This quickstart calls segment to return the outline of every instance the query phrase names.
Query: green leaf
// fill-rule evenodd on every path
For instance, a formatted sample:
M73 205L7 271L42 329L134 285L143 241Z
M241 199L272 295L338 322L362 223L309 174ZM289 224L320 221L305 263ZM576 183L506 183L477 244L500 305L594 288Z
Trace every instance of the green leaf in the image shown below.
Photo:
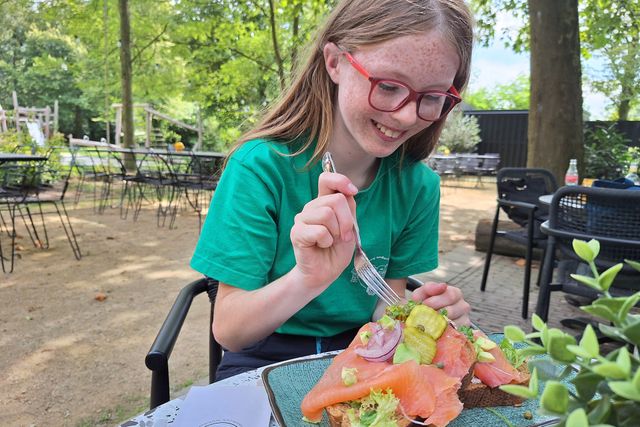
M566 386L561 382L550 380L546 384L540 400L541 406L547 411L556 414L563 414L567 411L569 400L569 395Z
M609 419L611 413L612 405L610 399L600 399L595 407L591 409L588 415L589 425L599 425Z
M593 358L593 357L590 352L586 351L586 350L579 346L573 345L568 345L567 348L568 350L577 356L578 356L584 359L589 360Z
M636 346L640 347L640 319L636 319L634 322L628 325L622 329L622 333L628 338L628 340Z
M575 378L570 381L575 385L575 386L579 399L583 402L589 402L594 396L598 386L602 380L602 376L596 374L588 370L583 370L577 374Z
M532 371L531 377L530 378L528 387L531 393L536 397L537 397L539 390L538 371L535 367Z
M510 325L509 325L504 327L504 333L507 339L512 342L520 342L524 341L526 335L524 331L520 328L518 326Z
M599 345L597 337L595 332L591 324L588 324L585 329L582 337L580 341L579 346L589 354L591 358L596 358L599 354Z
M631 370L631 360L629 352L626 347L622 347L619 351L616 360L616 362L621 369L626 373L626 377L629 378Z
M593 277L576 274L570 274L570 275L573 279L594 289L598 291L602 291L602 290L599 283L597 279L593 278Z
M566 348L569 345L575 345L576 341L574 337L563 332L557 329L552 329L546 347L547 351L552 358L561 362L568 363L575 361L576 356Z
M597 254L596 254L587 242L581 240L575 239L571 242L575 253L583 260L587 262L592 262L595 258Z
M600 323L598 326L601 332L605 335L616 340L624 342L628 339L627 338L617 327L612 327L612 326Z
M598 277L598 281L600 286L602 290L606 292L610 287L618 273L622 269L623 265L622 262L611 267L604 272Z
M614 393L622 397L635 401L640 402L640 392L634 385L631 381L612 381L608 383L608 385Z
M533 314L532 317L531 321L533 328L537 331L541 331L547 327L546 324L537 314Z
M528 367L530 372L533 372L534 368L536 370L538 378L543 381L552 380L557 380L561 379L564 374L564 369L562 369L561 365L554 361L549 358L533 358L528 361Z
M633 268L637 270L638 271L640 271L640 262L630 260L626 259L625 258L625 262Z
M634 375L632 379L632 383L633 383L635 388L639 391L640 391L640 368L636 368L635 374Z
M540 346L534 345L531 346L518 349L517 348L517 352L519 356L525 358L530 356L546 354L547 353L545 348Z
M580 309L586 312L595 316L600 317L609 321L614 322L618 320L617 315L608 308L609 307L604 306L594 305L584 306L580 307Z
M627 372L620 366L615 362L604 362L602 363L591 367L591 370L597 374L610 379L619 380L626 379L628 376Z
M525 399L531 399L536 397L538 393L532 393L529 388L524 386L518 385L503 385L498 388L505 392L521 397Z
M619 311L619 319L624 320L627 316L630 311L640 299L640 292L638 292L626 298L622 306Z
M584 409L582 408L578 408L572 412L567 418L565 425L567 427L588 427L589 423L588 418Z
M599 254L600 248L600 244L598 240L594 239L591 239L587 244L593 253L594 255L594 260Z

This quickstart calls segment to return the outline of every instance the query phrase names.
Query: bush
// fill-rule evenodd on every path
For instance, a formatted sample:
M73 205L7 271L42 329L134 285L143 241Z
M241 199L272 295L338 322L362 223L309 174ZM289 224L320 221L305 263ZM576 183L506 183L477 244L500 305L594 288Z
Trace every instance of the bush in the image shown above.
M607 127L599 127L593 130L587 130L585 134L585 176L598 179L616 179L625 176L628 170L632 155L628 146L629 142L624 135L615 130L615 124Z
M516 326L505 326L505 335L511 342L524 342L530 345L518 351L520 357L547 353L548 359L533 360L529 365L534 367L529 387L510 385L501 387L505 391L527 398L534 398L538 396L537 377L547 380L540 400L541 412L559 417L559 426L575 427L582 426L637 426L640 419L640 362L638 350L640 346L640 315L634 313L633 308L640 300L640 291L628 297L613 297L608 290L623 265L618 264L601 273L597 272L594 261L600 250L599 241L593 240L588 242L573 240L573 247L577 255L590 266L593 276L571 275L575 280L596 290L601 296L589 305L581 307L583 311L603 319L598 328L602 334L619 342L621 347L606 355L601 351L595 330L590 324L586 327L579 342L572 336L556 328L550 328L537 316L533 315L532 322L535 332L527 334ZM574 368L578 372L571 380L571 389L558 380L572 375ZM630 265L640 272L640 262L625 260Z
M475 152L477 145L481 142L480 133L480 128L476 116L464 115L461 110L456 109L449 114L447 119L439 141L440 150L455 153L462 153Z

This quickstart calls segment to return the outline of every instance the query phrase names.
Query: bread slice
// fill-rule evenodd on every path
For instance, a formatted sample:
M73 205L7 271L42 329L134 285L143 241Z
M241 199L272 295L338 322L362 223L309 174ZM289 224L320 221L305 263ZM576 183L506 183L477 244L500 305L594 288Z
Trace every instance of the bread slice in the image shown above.
M458 395L465 408L504 406L518 406L524 402L522 398L505 392L497 388L491 388L475 379L459 390ZM525 362L517 369L525 375L525 380L519 384L524 386L528 385L530 374Z
M347 415L346 416L347 411L350 407L350 405L346 403L340 403L329 406L325 408L328 416L330 427L351 427L351 423ZM398 422L398 427L407 427L411 425L411 422L407 419L401 416Z

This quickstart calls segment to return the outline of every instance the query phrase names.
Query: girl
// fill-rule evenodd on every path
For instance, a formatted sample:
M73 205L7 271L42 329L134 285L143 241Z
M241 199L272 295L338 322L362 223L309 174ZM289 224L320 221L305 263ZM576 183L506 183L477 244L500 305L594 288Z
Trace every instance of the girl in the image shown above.
M433 151L448 112L460 101L458 93L468 81L472 42L472 17L462 0L341 0L314 41L308 59L289 88L256 128L245 135L230 155L214 197L191 263L194 269L219 281L213 325L214 336L226 349L217 378L223 378L281 360L346 347L361 325L382 314L385 306L359 286L353 265L354 221L358 223L365 253L397 294L404 295L407 276L436 269L439 210L439 177L421 162ZM414 291L412 298L436 309L445 308L453 321L468 324L469 307L456 287L430 283ZM338 173L323 173L319 160L325 151L331 151Z

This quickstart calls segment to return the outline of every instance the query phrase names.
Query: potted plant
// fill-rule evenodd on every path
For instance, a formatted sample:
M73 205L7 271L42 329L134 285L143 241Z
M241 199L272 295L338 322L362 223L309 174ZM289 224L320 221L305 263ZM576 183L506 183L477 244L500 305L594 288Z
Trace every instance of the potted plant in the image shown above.
M619 348L607 354L601 351L596 332L590 324L586 327L579 342L572 336L556 328L550 328L536 314L532 318L533 332L528 334L516 326L507 326L504 330L506 338L513 343L524 342L527 346L516 351L520 357L547 355L544 359L532 357L529 363L533 372L529 387L512 385L501 386L504 391L527 398L538 397L538 380L546 380L540 400L540 409L542 413L558 417L558 425L570 427L589 426L639 426L640 420L640 314L634 314L632 309L640 299L640 291L628 297L613 297L608 290L624 264L618 264L601 273L597 271L594 261L598 255L600 247L598 240L587 241L573 240L573 247L576 254L590 266L593 276L571 275L575 280L598 291L601 296L589 305L581 307L585 312L605 320L597 326L602 334L619 342ZM640 272L640 262L625 260L628 264Z

